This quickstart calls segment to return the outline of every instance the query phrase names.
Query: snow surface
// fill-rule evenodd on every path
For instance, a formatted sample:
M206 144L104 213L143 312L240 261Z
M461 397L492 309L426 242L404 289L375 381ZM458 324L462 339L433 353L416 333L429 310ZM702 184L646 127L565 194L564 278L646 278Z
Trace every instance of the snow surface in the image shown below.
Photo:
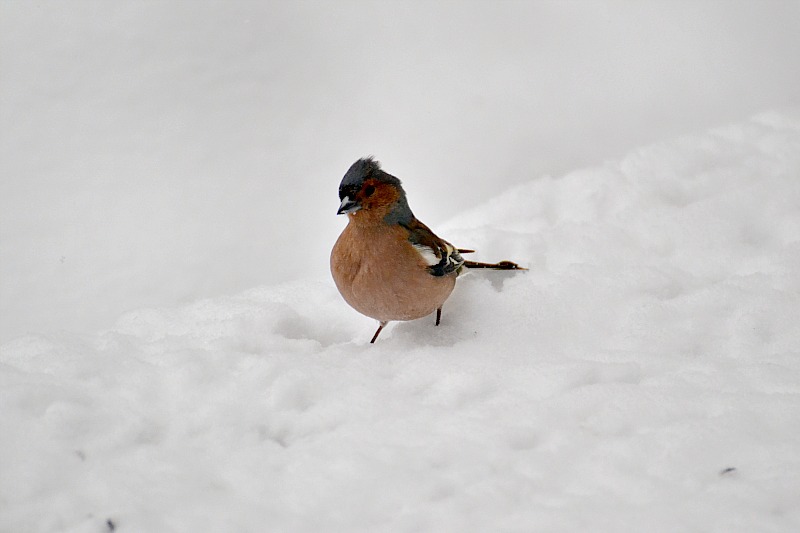
M457 245L479 249L477 259L514 259L529 265L527 273L473 273L461 279L436 328L432 317L390 326L375 345L367 344L376 324L347 308L329 279L306 279L171 308L138 310L121 317L113 328L93 335L53 334L22 337L0 347L0 532L56 532L144 531L651 531L799 531L800 523L800 112L766 112L742 123L638 149L616 162L525 183L434 229Z

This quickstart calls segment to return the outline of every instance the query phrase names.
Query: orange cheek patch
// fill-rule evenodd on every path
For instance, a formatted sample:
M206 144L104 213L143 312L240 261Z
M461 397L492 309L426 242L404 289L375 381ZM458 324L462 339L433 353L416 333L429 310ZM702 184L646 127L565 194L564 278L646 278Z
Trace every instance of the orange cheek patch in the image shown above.
M390 185L382 183L376 180L367 180L359 193L361 203L364 209L372 209L384 207L391 205L399 199L399 193L396 188ZM364 197L364 189L368 186L372 186L376 189L370 197Z

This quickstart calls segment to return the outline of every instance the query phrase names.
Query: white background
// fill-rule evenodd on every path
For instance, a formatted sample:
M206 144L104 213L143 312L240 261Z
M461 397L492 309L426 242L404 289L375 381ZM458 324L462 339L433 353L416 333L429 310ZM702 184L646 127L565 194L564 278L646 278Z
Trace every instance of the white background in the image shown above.
M353 160L372 153L405 182L416 215L433 226L511 186L547 174L553 175L622 155L632 147L748 117L755 112L797 103L800 85L800 9L794 1L725 2L193 2L25 2L9 0L0 3L0 339L49 330L86 331L110 325L121 312L143 306L162 306L307 276L326 276L328 251L345 221L334 217L339 179Z

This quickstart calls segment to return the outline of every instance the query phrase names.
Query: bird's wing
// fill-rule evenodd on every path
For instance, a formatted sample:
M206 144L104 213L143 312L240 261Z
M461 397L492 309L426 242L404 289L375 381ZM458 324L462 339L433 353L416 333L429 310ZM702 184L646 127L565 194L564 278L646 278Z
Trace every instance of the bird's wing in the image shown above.
M464 262L458 250L451 244L435 235L426 225L416 219L412 219L410 223L402 225L409 231L408 240L420 254L428 265L428 269L433 276L442 276L454 272L460 272Z

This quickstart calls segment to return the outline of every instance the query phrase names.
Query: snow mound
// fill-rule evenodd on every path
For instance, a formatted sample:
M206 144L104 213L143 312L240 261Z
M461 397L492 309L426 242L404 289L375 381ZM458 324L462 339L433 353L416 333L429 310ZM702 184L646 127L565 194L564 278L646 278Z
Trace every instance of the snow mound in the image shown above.
M436 328L432 317L390 326L375 345L367 344L376 324L349 309L326 278L260 288L175 309L145 309L122 316L114 328L88 337L61 335L19 338L0 347L0 531L501 531L797 531L800 527L800 200L800 114L773 111L740 124L643 148L618 161L517 187L433 230L459 246L477 249L476 260L517 259L531 268L525 273L473 273L461 279Z

